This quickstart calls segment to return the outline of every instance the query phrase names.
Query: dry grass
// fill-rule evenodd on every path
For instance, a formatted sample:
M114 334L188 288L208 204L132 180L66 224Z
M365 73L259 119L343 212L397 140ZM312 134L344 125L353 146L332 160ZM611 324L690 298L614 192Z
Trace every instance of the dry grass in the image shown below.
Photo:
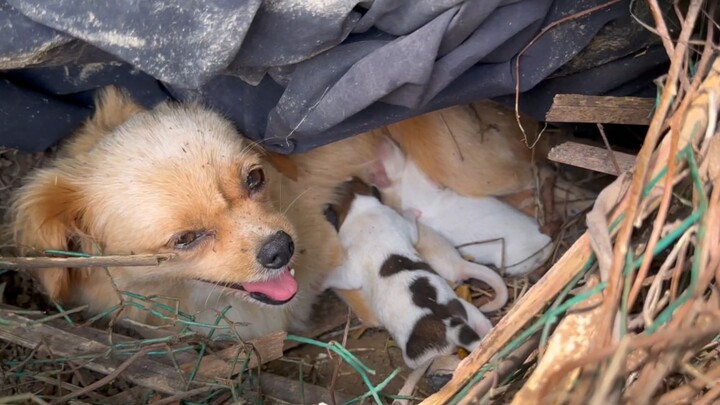
M429 398L425 404L476 403L512 398L512 403L631 403L635 404L688 402L713 403L720 395L716 349L720 328L720 304L715 279L720 267L720 135L716 125L720 102L720 62L717 57L717 23L711 19L715 6L703 10L701 1L690 1L688 10L676 10L683 27L677 39L669 36L656 2L651 1L659 33L672 60L668 75L661 80L661 95L634 171L619 178L601 193L587 217L588 231L512 309L443 390ZM494 391L477 391L502 360L517 352L519 345L541 332L539 350L520 354L522 365L505 372L506 381L494 375ZM704 29L705 42L694 39Z

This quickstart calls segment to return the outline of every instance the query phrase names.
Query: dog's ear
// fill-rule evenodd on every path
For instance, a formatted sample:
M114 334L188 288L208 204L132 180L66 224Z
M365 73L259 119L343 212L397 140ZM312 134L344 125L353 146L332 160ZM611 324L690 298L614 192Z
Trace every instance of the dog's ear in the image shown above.
M268 163L269 163L277 170L293 181L297 181L299 173L299 170L297 165L289 156L269 151L263 150L263 156Z
M290 179L294 181L297 181L299 174L299 169L297 163L289 156L264 149L258 142L251 142L248 146L250 149L258 154L276 170Z
M128 93L113 86L109 86L97 91L95 98L95 111L91 118L86 121L83 126L78 129L60 151L60 156L78 156L89 152L97 143L101 138L122 124L134 115L145 110L142 106L133 101Z
M46 249L67 250L71 248L70 241L78 232L77 222L84 213L81 194L78 187L73 184L55 168L38 170L24 186L17 191L9 211L12 216L11 222L14 240L21 255L42 254ZM62 301L69 291L71 274L68 268L45 268L45 269L28 270L41 284L51 299Z
M386 136L382 136L377 153L377 158L374 163L372 169L373 183L380 189L386 188L399 179L404 169L406 162L405 155L398 145L391 139Z

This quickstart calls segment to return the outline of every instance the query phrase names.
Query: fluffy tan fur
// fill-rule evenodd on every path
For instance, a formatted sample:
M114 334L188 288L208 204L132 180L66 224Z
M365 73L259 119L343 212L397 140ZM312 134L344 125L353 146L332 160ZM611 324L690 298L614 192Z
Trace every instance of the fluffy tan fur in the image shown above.
M31 175L16 195L11 211L16 241L23 254L37 254L46 249L78 250L92 254L177 253L177 258L158 267L136 268L44 269L33 272L51 298L69 304L86 304L94 314L120 302L117 290L168 297L169 303L207 323L217 318L217 309L232 305L228 318L248 324L236 326L245 339L281 329L298 329L305 325L323 276L342 262L343 256L335 230L323 217L324 206L336 200L335 187L353 175L371 182L380 137L389 133L406 150L407 156L444 184L468 195L504 194L524 188L530 182L528 156L515 132L505 138L502 127L493 132L478 125L476 116L486 113L482 108L472 109L478 114L468 114L468 107L450 108L288 158L262 152L241 137L227 120L199 106L167 103L147 112L120 91L110 88L99 97L95 114L64 146L55 162ZM264 280L264 271L256 262L255 255L264 238L281 229L293 237L296 247L293 262L299 286L297 297L284 306L263 305L241 293L195 279L200 278L217 283L241 283ZM211 235L193 250L178 251L168 242L180 232L199 229L208 230ZM242 188L242 180L255 167L263 167L267 182L262 192L251 195ZM141 323L156 324L160 321L139 310L128 307L121 315Z

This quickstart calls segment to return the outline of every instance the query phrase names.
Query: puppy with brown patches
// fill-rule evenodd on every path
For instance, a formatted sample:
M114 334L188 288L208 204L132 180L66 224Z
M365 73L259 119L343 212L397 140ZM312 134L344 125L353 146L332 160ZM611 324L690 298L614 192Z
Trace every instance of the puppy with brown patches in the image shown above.
M324 286L345 289L361 289L365 301L370 304L372 313L381 325L385 327L402 350L405 362L412 369L426 364L438 355L449 354L455 347L460 346L472 351L492 326L479 310L467 302L459 299L444 279L420 257L414 246L418 239L418 232L415 219L412 213L406 218L381 203L370 191L369 186L362 186L359 180L352 180L347 201L334 209L338 212L339 238L346 251L346 261L328 276Z
M331 242L311 243L324 226L332 234L317 205L295 200L300 191L294 188L294 183L275 171L226 119L197 105L163 104L147 112L121 93L111 88L101 96L96 115L66 144L53 164L34 173L17 193L12 208L15 239L26 255L46 249L75 250L92 254L175 253L175 259L156 267L66 269L54 268L33 271L51 299L70 305L88 305L90 313L98 313L120 303L120 290L143 295L170 297L168 304L194 316L196 321L213 324L221 308L232 306L226 316L244 339L305 323L315 294L311 286L319 283L324 275L312 266L315 259L330 268L342 258L341 250ZM122 317L131 317L136 323L157 324L162 321L132 306L122 310ZM332 191L315 190L314 199L330 200Z

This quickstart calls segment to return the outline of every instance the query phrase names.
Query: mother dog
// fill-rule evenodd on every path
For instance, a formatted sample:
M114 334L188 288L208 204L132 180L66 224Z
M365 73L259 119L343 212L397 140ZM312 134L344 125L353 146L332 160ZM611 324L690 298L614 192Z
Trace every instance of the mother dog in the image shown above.
M220 309L231 306L225 317L243 338L252 338L277 330L296 330L307 324L313 301L326 273L340 264L344 256L333 227L323 216L324 207L339 198L332 194L337 185L354 175L368 182L383 182L371 176L380 137L390 135L413 161L435 181L468 196L497 195L518 191L532 185L528 154L511 115L489 103L455 107L398 123L299 155L283 157L267 153L242 137L225 118L200 106L165 103L151 110L143 109L122 92L109 87L99 95L94 116L67 141L52 164L33 173L16 193L11 210L15 239L23 254L42 254L47 248L108 255L174 253L175 258L156 267L55 268L32 271L50 298L68 305L88 305L89 313L98 313L129 298L119 293L124 290L154 298L194 316L197 323L214 323ZM151 326L140 330L149 336L163 320L135 307L127 305L120 318Z

